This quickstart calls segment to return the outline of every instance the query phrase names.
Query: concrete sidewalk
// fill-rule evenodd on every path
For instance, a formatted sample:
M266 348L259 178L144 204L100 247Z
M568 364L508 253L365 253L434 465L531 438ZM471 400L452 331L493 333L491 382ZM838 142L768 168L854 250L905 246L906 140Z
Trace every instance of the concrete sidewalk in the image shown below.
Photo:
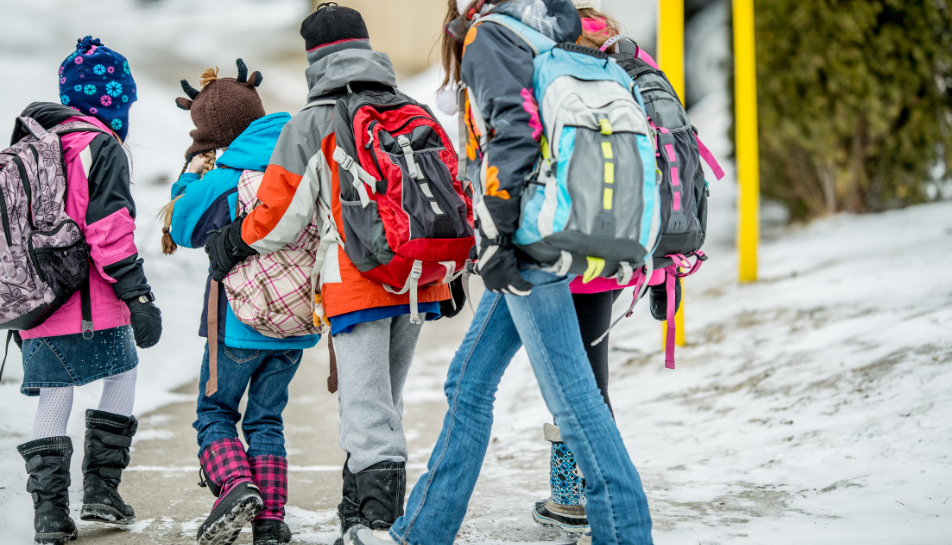
M196 486L199 480L196 437L191 425L195 418L195 400L199 384L195 382L177 391L192 400L168 405L150 414L140 415L139 431L134 442L131 465L124 474L120 490L125 500L135 507L139 521L131 527L123 528L80 521L75 513L82 542L101 544L177 544L193 542L198 528L212 507L215 497L207 490ZM291 400L284 416L290 472L288 518L296 543L332 543L340 533L336 510L341 494L341 467L346 457L337 444L338 409L336 396L327 392L328 360L326 341L322 341L316 348L306 351L304 360L291 386ZM408 480L412 486L424 470L431 449L439 433L446 407L441 388L434 392L426 392L445 378L446 368L468 325L469 311L458 319L429 323L425 327L409 382L405 421L411 455ZM75 512L81 503L81 487L72 486L71 506ZM243 532L237 543L252 543L250 527Z

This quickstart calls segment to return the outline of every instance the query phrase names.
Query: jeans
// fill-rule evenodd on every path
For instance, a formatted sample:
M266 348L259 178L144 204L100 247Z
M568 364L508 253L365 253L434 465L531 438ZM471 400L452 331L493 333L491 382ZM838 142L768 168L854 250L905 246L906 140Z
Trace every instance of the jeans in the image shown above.
M488 445L493 417L492 410L498 384L513 355L524 344L547 406L560 426L562 439L575 454L586 481L587 511L594 543L651 544L651 519L641 481L630 459L609 410L598 389L582 342L567 279L537 270L523 270L522 277L536 285L527 298L485 292L469 330L449 369L445 389L449 407L441 432L428 463L428 469L413 488L405 514L390 528L391 537L406 545L452 545L462 522Z
M236 425L242 415L237 409L247 387L248 393L246 413L242 422L242 429L248 448L248 457L268 455L287 457L284 443L282 414L287 405L289 397L288 387L301 361L303 349L266 350L231 348L219 342L217 360L218 390L210 397L205 395L209 374L209 351L206 343L200 378L200 384L197 408L197 418L192 427L198 432L199 455L209 444L222 439L238 437Z

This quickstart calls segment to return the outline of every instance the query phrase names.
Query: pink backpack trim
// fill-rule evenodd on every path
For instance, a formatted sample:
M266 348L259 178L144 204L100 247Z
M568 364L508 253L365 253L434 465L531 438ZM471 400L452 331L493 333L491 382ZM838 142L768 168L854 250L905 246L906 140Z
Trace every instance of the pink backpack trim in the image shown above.
M698 271L706 257L702 251L698 250L695 254L696 259L694 264L690 265L686 257L680 254L676 254L665 256L672 259L672 264L662 269L665 276L665 281L667 300L666 319L667 327L665 345L665 366L669 369L675 369L675 340L676 332L675 309L675 278L684 278L692 275ZM686 272L677 271L679 267L689 268Z

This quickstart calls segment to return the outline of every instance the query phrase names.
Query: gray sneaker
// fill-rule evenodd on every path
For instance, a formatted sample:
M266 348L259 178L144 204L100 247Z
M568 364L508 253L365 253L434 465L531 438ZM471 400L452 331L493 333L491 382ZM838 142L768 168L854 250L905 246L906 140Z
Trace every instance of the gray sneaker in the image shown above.
M344 536L344 545L395 545L396 541L391 537L388 530L374 530L362 525L358 525L351 528Z

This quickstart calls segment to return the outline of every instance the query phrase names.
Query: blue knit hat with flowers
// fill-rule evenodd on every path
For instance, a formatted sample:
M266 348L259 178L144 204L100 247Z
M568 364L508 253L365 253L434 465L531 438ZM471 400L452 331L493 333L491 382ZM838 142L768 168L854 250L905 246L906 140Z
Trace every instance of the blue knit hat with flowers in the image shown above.
M91 115L109 127L125 142L128 131L129 111L133 102L137 100L135 82L131 74L128 62L125 57L102 45L99 39L86 36L78 41L76 49L60 66L59 71L61 102L85 115Z

